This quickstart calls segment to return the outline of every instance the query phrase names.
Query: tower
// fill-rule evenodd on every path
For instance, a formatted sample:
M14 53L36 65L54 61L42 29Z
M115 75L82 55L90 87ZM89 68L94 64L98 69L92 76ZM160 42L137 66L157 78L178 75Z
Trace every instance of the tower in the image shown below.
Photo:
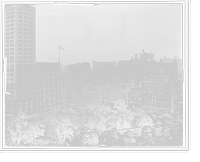
M20 109L20 106L22 109L22 104L21 104L24 100L28 101L28 98L34 94L34 89L35 84L34 80L35 74L34 72L36 59L35 40L36 42L35 35L35 22L36 16L35 7L30 4L6 4L4 7L4 55L7 59L6 83L6 92L8 93L5 97L5 102L6 110L13 111Z

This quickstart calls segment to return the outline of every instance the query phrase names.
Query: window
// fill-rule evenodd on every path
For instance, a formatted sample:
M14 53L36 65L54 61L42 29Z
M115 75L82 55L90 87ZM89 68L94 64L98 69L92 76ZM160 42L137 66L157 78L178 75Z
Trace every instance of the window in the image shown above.
M19 87L19 90L23 90L24 87Z
M23 73L19 73L18 76L19 77L23 77Z
M45 106L45 104L46 100L44 98L43 100L43 106Z
M24 85L28 85L28 82L24 82Z
M31 101L31 103L30 107L33 108L33 101Z
M25 109L28 109L28 102L25 102Z

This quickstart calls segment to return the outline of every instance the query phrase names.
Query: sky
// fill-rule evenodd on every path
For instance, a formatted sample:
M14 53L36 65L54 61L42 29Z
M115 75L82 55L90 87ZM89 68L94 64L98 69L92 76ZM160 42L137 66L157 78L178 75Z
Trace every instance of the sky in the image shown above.
M106 61L114 61L130 59L136 53L141 53L143 48L145 51L154 53L155 59L158 60L164 56L171 57L178 56L176 57L181 58L182 31L181 12L181 4L125 4L121 4L111 5L107 4L99 5L50 5L37 6L36 11L36 61L54 62L58 62L59 44L66 50L60 50L60 59L62 65L67 65L79 62Z

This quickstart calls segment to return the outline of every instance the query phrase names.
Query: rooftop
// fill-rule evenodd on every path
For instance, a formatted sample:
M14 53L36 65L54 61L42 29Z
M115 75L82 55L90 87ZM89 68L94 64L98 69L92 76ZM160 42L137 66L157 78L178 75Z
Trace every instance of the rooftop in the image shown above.
M41 67L45 66L43 67L48 67L55 66L53 67L57 66L60 66L60 63L56 62L57 63L53 62L36 62L36 67L43 66Z

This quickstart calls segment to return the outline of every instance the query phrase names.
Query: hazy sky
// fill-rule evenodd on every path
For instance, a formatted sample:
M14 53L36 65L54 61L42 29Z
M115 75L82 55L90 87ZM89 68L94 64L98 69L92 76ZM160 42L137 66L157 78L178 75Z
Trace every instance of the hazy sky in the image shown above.
M58 58L58 49L59 43L64 47L65 52L61 51L61 61L62 65L85 61L89 62L96 61L116 61L122 59L129 59L136 53L140 53L143 49L148 52L150 51L155 54L155 58L158 59L164 56L172 57L176 56L181 58L181 5L177 4L165 4L161 5L153 4L109 5L104 4L96 6L92 5L78 5L74 6L58 5L49 5L37 7L36 12L37 12L36 23L36 41L37 61L57 62Z

